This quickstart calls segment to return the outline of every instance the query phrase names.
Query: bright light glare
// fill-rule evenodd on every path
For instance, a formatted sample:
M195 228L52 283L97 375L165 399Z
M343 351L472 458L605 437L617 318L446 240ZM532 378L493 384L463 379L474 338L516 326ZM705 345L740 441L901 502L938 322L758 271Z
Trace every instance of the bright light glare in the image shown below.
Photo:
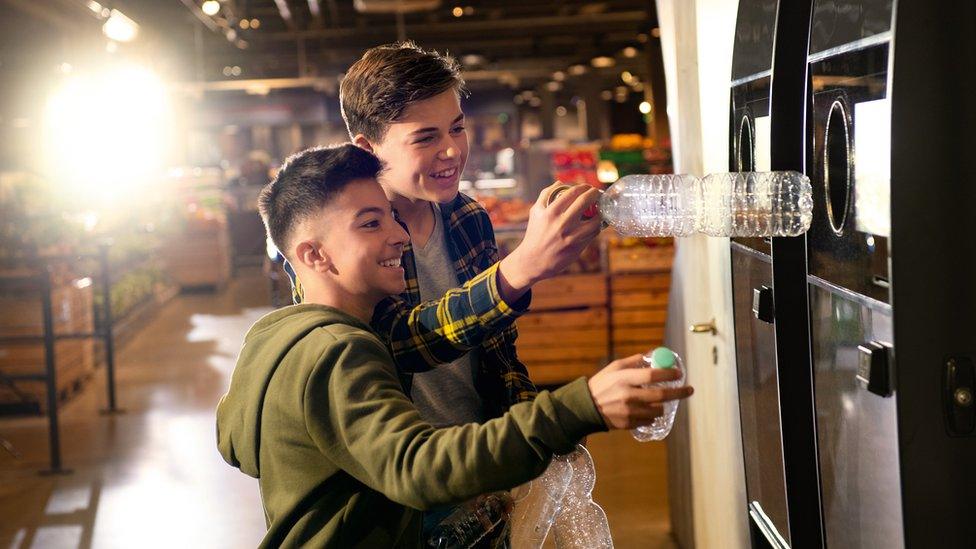
M46 142L46 159L53 175L63 182L67 191L104 202L121 198L129 200L158 173L167 144L166 131L170 117L164 86L153 73L140 67L124 66L95 75L80 75L73 77L49 99L45 116Z
M103 25L102 30L106 37L117 42L128 42L133 40L138 34L139 29L138 24L118 10L112 9L108 19Z
M202 10L205 14L209 16L213 16L217 14L220 10L220 3L215 0L206 0L202 5Z
M644 101L640 103L639 107L639 111L644 114L647 114L651 112L651 106L649 102L645 101Z

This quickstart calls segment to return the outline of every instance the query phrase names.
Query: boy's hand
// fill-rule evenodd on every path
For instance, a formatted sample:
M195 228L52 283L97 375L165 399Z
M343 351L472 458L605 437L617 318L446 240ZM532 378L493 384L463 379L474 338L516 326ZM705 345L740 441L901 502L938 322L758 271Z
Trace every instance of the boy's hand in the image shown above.
M597 202L600 195L597 190L587 185L575 185L561 194L550 204L546 205L550 194L562 184L557 182L543 190L531 209L524 239L515 250L500 262L499 269L503 297L508 301L516 300L535 283L555 275L566 269L601 230L601 220L598 215L585 219L583 214Z
M640 353L612 362L587 381L592 398L609 429L629 429L649 424L663 413L663 402L670 400L688 398L693 392L693 388L688 385L676 388L643 387L648 384L663 381L671 381L681 378L681 371L677 369L658 369L646 367Z

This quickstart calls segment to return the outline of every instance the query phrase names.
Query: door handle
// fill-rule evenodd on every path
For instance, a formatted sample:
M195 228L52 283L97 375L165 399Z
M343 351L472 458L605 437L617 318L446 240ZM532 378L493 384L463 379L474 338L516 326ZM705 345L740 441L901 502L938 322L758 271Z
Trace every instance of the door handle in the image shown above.
M713 319L706 323L697 323L693 324L689 327L689 331L693 333L709 333L713 336L717 335L717 331L714 319Z

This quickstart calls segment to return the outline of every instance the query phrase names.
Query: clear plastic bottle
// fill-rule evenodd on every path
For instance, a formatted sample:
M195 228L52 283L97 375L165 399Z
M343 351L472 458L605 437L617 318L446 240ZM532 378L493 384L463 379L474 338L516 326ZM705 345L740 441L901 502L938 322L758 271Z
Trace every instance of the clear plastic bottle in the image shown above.
M561 507L553 525L555 549L610 549L614 547L606 513L593 499L592 494L596 480L595 467L591 456L584 446L578 444L575 450L566 455L558 456L553 459L564 460L572 466L572 479L565 493Z
M752 237L768 237L797 236L806 232L811 224L813 204L811 183L805 175L794 171L774 171L770 172L742 172L713 174L706 176L702 182L702 206L699 231L709 236Z
M689 236L696 233L724 237L752 237L797 236L808 231L812 218L812 189L808 178L799 172L789 171L770 172L744 172L712 174L702 180L692 175L681 174L631 175L623 177L603 192L598 204L599 213L605 223L624 236L646 237ZM557 188L550 196L549 203L570 186Z
M437 525L427 542L428 547L439 549L462 549L472 547L502 523L510 518L513 505L513 500L507 492L498 492L481 496L464 504L449 515Z
M665 401L663 414L648 425L638 427L632 430L632 434L635 439L642 442L663 440L669 434L674 422L679 402L678 400ZM666 347L658 347L642 357L649 367L665 369L677 368L681 372L681 376L678 380L660 382L653 385L669 388L681 387L684 383L684 370L680 357L675 353Z
M673 174L655 175L629 175L620 179L604 192L599 201L599 211L605 222L614 228L620 235L642 237L667 236L690 236L696 232L701 210L701 182L696 176Z

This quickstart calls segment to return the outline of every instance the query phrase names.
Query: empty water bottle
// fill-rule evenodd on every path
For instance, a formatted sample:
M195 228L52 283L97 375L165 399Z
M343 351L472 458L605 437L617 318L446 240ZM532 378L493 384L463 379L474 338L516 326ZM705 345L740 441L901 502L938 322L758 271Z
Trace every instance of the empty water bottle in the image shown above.
M665 401L663 414L655 419L651 424L638 427L632 430L632 434L635 439L641 442L655 440L662 440L667 437L673 425L679 402L678 400ZM683 374L677 380L660 382L653 384L660 387L673 388L684 385L684 372L680 358L676 353L665 347L658 347L643 357L645 363L652 368L669 369L676 368Z
M810 228L813 206L811 183L805 175L794 171L775 171L771 172L742 172L713 174L706 176L702 182L702 207L699 231L710 236L751 237L769 237L796 236L804 233Z
M661 175L631 175L623 177L604 192L599 201L599 211L604 220L621 235L641 237L668 236L689 236L695 233L701 209L701 199L700 180L696 177L688 175L665 174Z
M503 522L509 519L513 505L512 497L506 492L499 492L481 496L464 504L449 515L437 525L427 541L428 547L439 549L466 549L474 546Z
M812 217L812 192L809 179L799 172L779 171L775 172L740 172L709 175L703 180L688 174L631 175L622 178L605 190L599 200L598 209L603 221L624 236L647 237L688 236L698 233L714 236L743 237L796 236L808 231ZM570 186L557 188L549 197L550 203Z

